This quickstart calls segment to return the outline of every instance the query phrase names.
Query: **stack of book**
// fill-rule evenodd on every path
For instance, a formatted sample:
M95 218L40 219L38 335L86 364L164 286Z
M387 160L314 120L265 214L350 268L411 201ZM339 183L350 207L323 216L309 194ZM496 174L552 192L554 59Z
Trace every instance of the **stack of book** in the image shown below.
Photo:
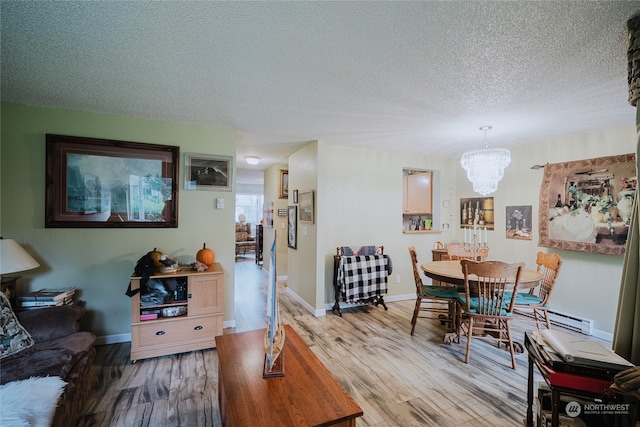
M56 306L68 305L73 303L76 288L72 287L65 287L63 288L43 289L20 296L17 299L19 308L24 309L35 309Z

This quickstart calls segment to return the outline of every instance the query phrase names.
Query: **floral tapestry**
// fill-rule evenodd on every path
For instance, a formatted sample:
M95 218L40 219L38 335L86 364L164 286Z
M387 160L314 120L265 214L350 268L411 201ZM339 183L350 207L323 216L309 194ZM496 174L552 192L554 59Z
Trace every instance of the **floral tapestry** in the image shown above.
M637 180L635 165L635 154L629 154L545 165L544 176L540 192L539 227L539 246L612 255L624 255L625 247L633 203L636 192Z

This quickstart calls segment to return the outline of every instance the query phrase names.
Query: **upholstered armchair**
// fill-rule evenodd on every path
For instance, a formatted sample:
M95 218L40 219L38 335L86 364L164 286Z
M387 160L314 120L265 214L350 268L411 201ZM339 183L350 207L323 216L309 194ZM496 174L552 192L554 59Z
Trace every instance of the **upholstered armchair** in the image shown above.
M250 223L240 222L236 222L235 227L235 238L236 242L235 255L235 259L237 260L240 253L245 254L255 250L256 241L255 240L255 236L251 236L251 227Z

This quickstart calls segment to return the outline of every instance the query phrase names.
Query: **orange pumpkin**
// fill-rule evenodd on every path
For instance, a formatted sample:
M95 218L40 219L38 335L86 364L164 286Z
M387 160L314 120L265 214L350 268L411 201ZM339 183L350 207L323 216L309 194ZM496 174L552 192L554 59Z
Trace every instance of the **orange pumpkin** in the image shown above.
M204 243L203 248L198 251L196 255L196 260L208 266L212 265L215 261L215 252L209 248L206 248L206 243Z

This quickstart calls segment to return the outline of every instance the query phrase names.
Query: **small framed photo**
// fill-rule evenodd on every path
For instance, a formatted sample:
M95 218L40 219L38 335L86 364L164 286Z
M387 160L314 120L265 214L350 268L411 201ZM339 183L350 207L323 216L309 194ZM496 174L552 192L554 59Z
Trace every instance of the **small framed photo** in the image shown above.
M294 190L293 193L293 203L296 204L298 203L298 190Z
M191 153L185 153L185 169L184 176L185 182L184 186L185 190L232 191L232 164L233 158L230 156L222 156Z
M313 191L307 191L299 194L300 222L310 223L313 224L314 222L314 202Z
M506 238L525 240L532 240L532 206L528 205L529 206L506 206Z
M279 198L282 199L287 199L288 197L288 170L280 170L279 191Z
M293 249L297 249L297 206L288 206L288 247Z

